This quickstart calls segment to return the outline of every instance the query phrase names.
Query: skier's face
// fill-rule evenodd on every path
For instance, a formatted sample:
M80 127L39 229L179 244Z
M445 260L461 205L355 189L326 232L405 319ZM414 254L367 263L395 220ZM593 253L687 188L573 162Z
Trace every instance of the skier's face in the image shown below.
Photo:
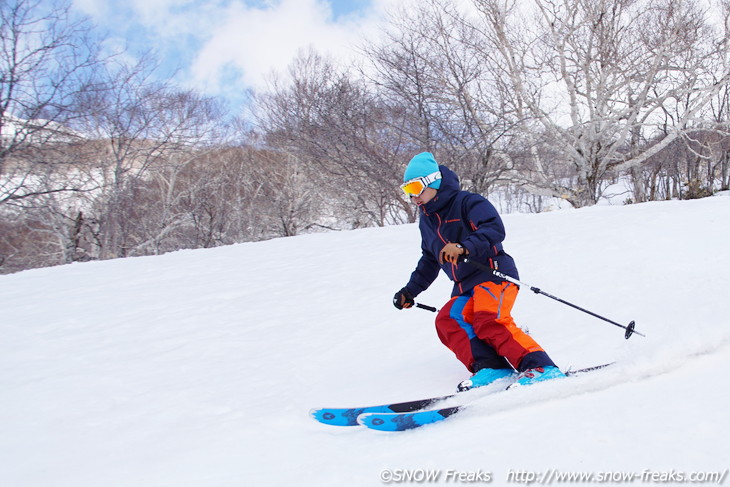
M412 196L411 199L412 202L420 206L425 204L432 200L437 194L437 190L428 186L419 196Z

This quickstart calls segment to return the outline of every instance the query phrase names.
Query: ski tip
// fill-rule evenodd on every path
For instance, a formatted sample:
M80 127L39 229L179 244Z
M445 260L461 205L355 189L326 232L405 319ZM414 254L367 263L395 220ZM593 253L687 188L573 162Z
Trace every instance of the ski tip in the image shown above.
M324 424L335 425L339 425L337 416L324 408L313 408L309 410L309 416L316 421Z
M318 408L313 408L309 410L308 415L311 418L321 423L325 423L326 422L322 420L322 410Z
M310 409L309 414L313 419L323 424L334 426L357 426L356 417L363 412L362 408L357 409L337 408L316 408L314 409Z

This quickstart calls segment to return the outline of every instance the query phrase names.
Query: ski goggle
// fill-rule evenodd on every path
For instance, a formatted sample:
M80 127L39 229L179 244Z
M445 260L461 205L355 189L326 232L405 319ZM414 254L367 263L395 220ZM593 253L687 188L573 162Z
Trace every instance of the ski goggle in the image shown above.
M421 195L429 185L442 178L440 170L429 175L412 179L405 182L400 186L401 190L408 196L412 197L416 197Z

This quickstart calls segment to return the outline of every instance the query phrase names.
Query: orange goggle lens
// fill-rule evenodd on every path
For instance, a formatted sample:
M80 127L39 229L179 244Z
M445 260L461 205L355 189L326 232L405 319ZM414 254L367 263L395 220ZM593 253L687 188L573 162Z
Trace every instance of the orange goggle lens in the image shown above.
M417 196L421 195L427 186L426 186L422 180L418 179L419 180L413 180L405 183L401 185L401 188L406 195L411 196Z

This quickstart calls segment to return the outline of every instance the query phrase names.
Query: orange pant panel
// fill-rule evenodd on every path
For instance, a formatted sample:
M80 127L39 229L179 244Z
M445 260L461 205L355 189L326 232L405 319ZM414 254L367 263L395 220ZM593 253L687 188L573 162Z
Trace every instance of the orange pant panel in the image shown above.
M518 368L525 355L534 352L544 352L540 345L516 325L510 314L519 290L517 286L508 282L500 283L486 282L476 286L470 299L464 304L456 317L452 310L453 305L460 297L454 298L442 309L436 321L437 332L442 342L455 353L458 359L470 369L473 359L469 336L477 338L494 349L498 355L506 358L513 367Z

